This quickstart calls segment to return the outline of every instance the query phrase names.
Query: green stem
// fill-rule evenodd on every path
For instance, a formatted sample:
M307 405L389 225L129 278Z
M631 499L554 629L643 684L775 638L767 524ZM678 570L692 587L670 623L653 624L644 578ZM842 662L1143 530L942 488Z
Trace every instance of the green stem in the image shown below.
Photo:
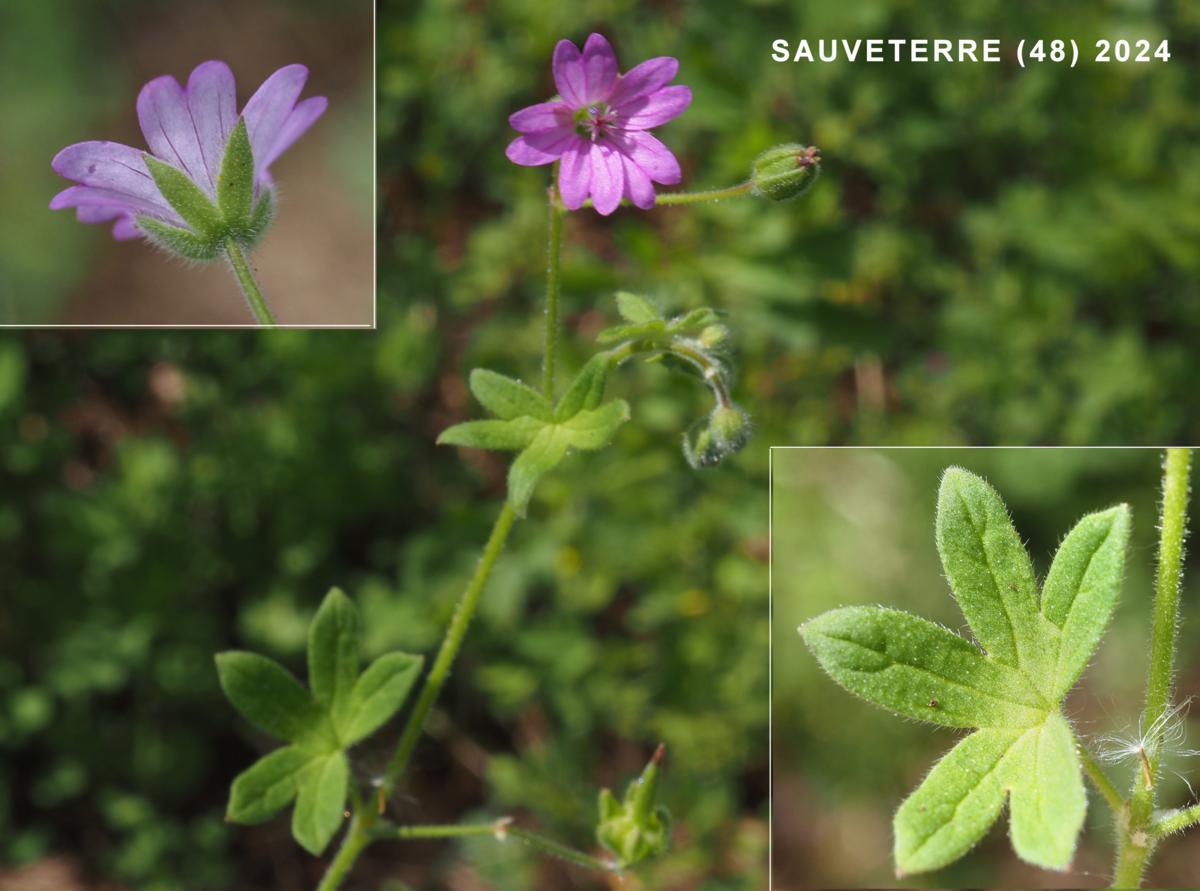
M561 844L547 837L519 827L512 827L507 830L508 835L521 841L541 852L585 868L605 872L618 872L615 863L597 858L575 849Z
M495 523L478 564L457 606L433 666L425 681L416 705L409 717L398 744L385 772L381 793L385 798L389 795L396 781L405 768L423 729L424 723L442 688L463 642L483 590L512 529L516 516L510 504L506 501Z
M618 872L615 862L600 859L535 832L512 825L512 818L506 817L489 823L479 824L441 824L388 827L377 832L376 837L407 840L442 839L491 836L502 843L510 838L519 840L543 853L589 869L605 872Z
M553 402L557 356L557 346L559 322L561 249L564 209L557 195L557 186L552 183L549 190L548 248L543 367L543 393L547 399ZM557 163L554 169L557 174ZM553 182L558 181L556 175Z
M1187 808L1167 814L1155 822L1152 827L1154 833L1158 838L1190 827L1200 823L1200 803Z
M349 828L337 853L318 886L317 891L334 891L339 888L364 848L371 842L370 828L374 821L373 812L365 809L355 813Z
M238 282L250 310L260 325L272 327L276 325L273 315L254 277L253 273L241 248L235 243L231 241L226 244L226 256Z
M1079 748L1084 769L1090 779L1110 807L1115 817L1119 818L1126 804L1093 755L1087 747L1080 742Z
M612 365L619 365L640 354L671 354L694 367L709 386L718 404L724 407L732 406L732 399L722 374L722 370L714 360L702 351L692 348L677 338L659 340L649 339L629 341L611 350L608 355Z
M728 187L710 190L690 192L660 193L656 195L655 207L681 206L716 201L750 195L753 188L753 183L749 181ZM586 199L580 208L590 208L594 206L592 199ZM622 200L619 206L632 206L628 200Z
M1158 564L1152 622L1152 634L1146 699L1141 726L1148 729L1157 728L1169 705L1179 607L1179 592L1189 484L1191 454L1188 449L1168 448L1164 463ZM1145 770L1136 771L1129 807L1128 819L1119 832L1117 858L1113 880L1114 888L1139 888L1155 842L1152 821L1160 756L1159 740L1147 740Z
M490 836L502 837L508 830L508 818L485 824L445 824L390 827L383 835L403 840L440 839L479 836Z

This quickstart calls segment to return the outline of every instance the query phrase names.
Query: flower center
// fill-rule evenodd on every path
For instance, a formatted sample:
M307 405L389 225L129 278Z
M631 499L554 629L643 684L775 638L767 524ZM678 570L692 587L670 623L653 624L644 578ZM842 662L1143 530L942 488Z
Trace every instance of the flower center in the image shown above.
M607 134L611 128L615 126L617 115L614 109L603 103L598 103L578 109L574 115L575 130L581 136L594 141Z

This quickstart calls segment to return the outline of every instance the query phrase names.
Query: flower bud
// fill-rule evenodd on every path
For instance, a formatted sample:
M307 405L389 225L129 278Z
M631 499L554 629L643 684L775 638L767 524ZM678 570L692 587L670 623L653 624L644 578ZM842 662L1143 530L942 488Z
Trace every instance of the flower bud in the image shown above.
M623 800L619 802L609 789L602 789L599 798L599 822L597 826L597 838L599 843L615 855L621 868L629 867L665 851L669 842L670 817L667 811L655 803L660 763L663 757L664 747L660 744L640 777L630 784Z
M820 153L817 147L792 143L775 146L765 151L756 158L752 167L751 178L754 194L776 201L783 201L798 197L808 190L817 179L820 169Z
M713 350L721 347L727 342L729 335L729 331L724 325L718 324L711 324L702 329L697 338L698 341L705 350Z
M748 415L736 405L731 404L726 406L717 406L709 416L709 425L713 440L727 455L740 450L748 441L750 433L750 425Z

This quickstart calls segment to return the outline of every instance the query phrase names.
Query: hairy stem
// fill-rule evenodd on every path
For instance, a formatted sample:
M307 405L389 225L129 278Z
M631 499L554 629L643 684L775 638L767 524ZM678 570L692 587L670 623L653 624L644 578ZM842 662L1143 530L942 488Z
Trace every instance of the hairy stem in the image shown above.
M375 819L370 809L360 809L355 814L339 849L318 886L317 891L334 891L339 888L362 851L371 841L370 828Z
M678 338L662 339L649 338L627 342L608 352L610 362L614 365L619 365L640 354L670 354L695 368L710 388L717 403L723 407L732 406L732 399L722 373L722 369L713 359L702 351L689 346Z
M504 817L489 823L477 824L443 824L382 827L375 833L377 837L407 840L442 839L491 836L500 842L516 839L546 854L586 868L606 872L618 871L615 864L560 843L546 836L514 825L512 817Z
M273 327L276 323L272 313L257 283L247 260L241 248L231 240L226 246L226 256L241 289L250 310L260 325Z
M561 844L547 837L531 831L517 827L512 827L507 830L507 836L520 840L541 852L585 868L607 872L614 872L618 871L614 863L594 857L578 850Z
M1167 450L1163 470L1158 569L1156 579L1149 669L1145 707L1141 727L1157 728L1169 705L1179 607L1179 592L1189 484L1191 454L1189 449L1173 448ZM1144 768L1136 774L1130 800L1128 819L1121 829L1113 881L1114 888L1139 888L1155 842L1152 820L1160 756L1158 740L1151 740Z
M1170 813L1165 815L1154 823L1152 828L1155 835L1161 837L1200 824L1200 803L1188 808Z
M545 317L542 390L546 398L553 402L557 357L557 346L559 322L561 249L564 209L558 197L556 185L552 183L549 190L548 248Z
M736 185L724 188L692 192L660 193L656 195L655 207L681 206L722 200L750 195L753 188L753 182L748 181ZM586 199L580 208L590 208L594 206L592 199ZM622 200L619 206L632 206L628 200Z
M1122 799L1115 786L1109 779L1090 750L1080 742L1079 750L1085 772L1096 788L1101 794L1112 811L1115 818L1119 818L1127 803Z

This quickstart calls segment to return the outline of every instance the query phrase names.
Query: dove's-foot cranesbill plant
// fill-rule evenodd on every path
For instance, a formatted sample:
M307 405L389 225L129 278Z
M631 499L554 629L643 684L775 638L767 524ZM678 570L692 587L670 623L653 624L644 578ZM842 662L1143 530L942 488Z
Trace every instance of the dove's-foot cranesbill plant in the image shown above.
M271 75L238 113L234 74L223 61L208 61L193 69L185 88L169 75L146 83L137 99L137 115L149 150L103 141L82 142L64 148L52 161L53 170L76 183L53 197L51 209L74 208L81 223L113 223L112 234L119 240L142 238L183 259L202 262L224 258L232 270L255 319L262 325L274 325L274 318L245 256L260 242L273 218L277 198L269 167L315 123L328 107L324 96L299 100L309 73L304 65L288 65Z
M664 56L641 63L622 75L606 38L593 33L581 50L565 39L554 51L553 72L560 97L515 113L509 120L520 133L507 152L520 165L556 164L547 193L549 241L541 382L537 387L485 368L470 373L470 390L492 417L455 424L440 435L441 444L517 452L508 474L507 497L430 667L424 674L385 770L361 787L350 765L352 746L399 711L421 673L417 657L391 654L358 673L354 606L341 593L331 593L313 621L309 641L309 690L274 662L250 654L232 653L217 657L222 686L235 706L250 720L287 742L234 780L228 816L236 822L257 822L295 802L292 834L310 853L321 854L344 824L344 835L320 885L321 891L339 888L366 847L381 840L490 836L501 841L516 840L587 869L619 873L666 849L671 819L657 801L663 757L661 744L621 800L605 789L599 793L595 838L599 856L562 844L520 826L507 817L480 824L408 825L391 820L389 807L458 654L491 574L518 519L530 513L538 483L572 454L603 449L633 413L625 400L605 398L612 370L638 357L657 362L695 377L713 397L712 410L683 435L683 455L695 468L713 466L743 446L749 435L748 416L734 400L727 329L714 309L701 307L668 316L646 297L622 290L614 299L621 322L599 334L599 348L564 389L557 384L561 252L565 211L592 208L606 216L625 203L642 210L745 196L784 200L805 192L819 173L819 155L812 146L786 145L767 150L755 162L747 182L706 192L657 194L653 185L679 183L683 174L672 152L648 130L684 112L692 97L687 87L668 85L678 72L677 60Z
M1175 638L1190 469L1190 452L1171 448L1165 457L1158 562L1146 702L1140 725L1147 730L1127 751L1135 763L1130 796L1123 797L1063 713L1063 701L1093 656L1111 617L1122 584L1131 519L1129 507L1121 504L1083 517L1063 540L1040 587L1029 557L998 493L982 479L957 467L945 471L939 492L935 531L942 566L975 641L909 613L882 607L848 607L830 611L801 625L800 633L822 667L847 690L903 716L970 732L941 758L894 816L894 856L897 876L936 870L962 857L983 837L1008 802L1010 841L1019 858L1052 871L1070 869L1087 807L1085 773L1113 811L1117 846L1113 887L1139 888L1149 857L1167 836L1200 822L1200 803L1180 810L1156 810L1162 756L1180 707L1171 705Z

